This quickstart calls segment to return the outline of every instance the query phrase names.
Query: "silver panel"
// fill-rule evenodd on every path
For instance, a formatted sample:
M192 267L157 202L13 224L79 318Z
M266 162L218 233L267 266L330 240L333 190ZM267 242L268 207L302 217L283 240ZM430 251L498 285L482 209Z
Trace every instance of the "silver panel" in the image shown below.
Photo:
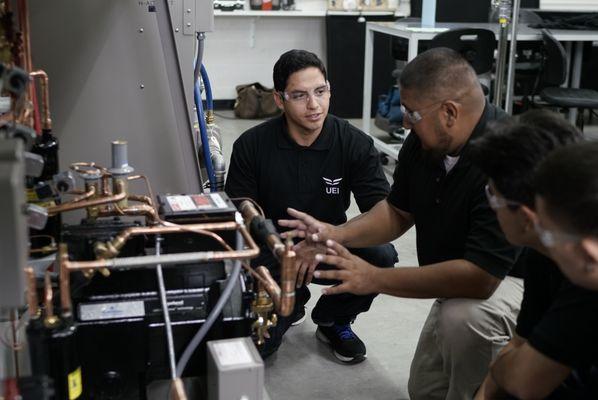
M18 138L8 140L0 140L0 272L0 309L18 308L24 304L24 281L23 270L26 266L28 241L27 234L27 224L24 214L26 202L24 185L25 175L23 153L23 143Z
M194 158L190 132L181 132L181 126L190 126L193 113L192 95L194 36L184 36L179 28L182 17L182 0L169 0L172 18L178 56L186 99L186 115L177 115L170 89L172 73L167 69L155 12L149 12L148 7L159 2L139 0L87 0L83 1L61 0L30 0L31 34L34 67L46 70L50 78L51 106L55 134L59 137L61 168L65 169L73 161L95 161L106 166L110 164L110 141L124 138L129 144L129 161L136 171L148 175L157 192L183 193L199 192L198 174L189 160ZM180 118L188 120L180 125Z

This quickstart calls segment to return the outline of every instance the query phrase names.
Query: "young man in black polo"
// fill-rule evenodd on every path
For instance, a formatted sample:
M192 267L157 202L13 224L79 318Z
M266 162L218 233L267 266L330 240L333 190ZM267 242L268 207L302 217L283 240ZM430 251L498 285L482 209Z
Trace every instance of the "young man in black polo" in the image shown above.
M403 297L420 298L437 298L424 325L411 368L409 388L410 399L469 399L484 379L490 361L510 339L523 293L522 279L509 276L518 251L508 244L486 199L484 189L487 179L481 171L471 164L468 149L469 140L483 135L487 121L503 117L504 113L487 103L475 72L459 54L449 49L437 48L421 53L405 67L400 78L401 100L404 107L404 123L411 131L400 152L392 189L388 197L369 211L340 226L323 223L305 213L289 210L296 220L280 221L281 225L296 229L293 234L308 238L297 247L309 247L312 241L325 241L338 255L317 256L321 261L338 266L337 271L315 271L317 277L342 280L342 284L325 290L330 294L348 292L359 294L382 293ZM368 246L393 240L416 224L419 268L380 269L347 252L343 246L355 247Z
M541 167L536 178L537 196L536 201L540 222L538 227L540 236L564 274L574 283L598 292L598 142L591 142L568 147L552 154Z
M267 217L275 221L289 217L285 210L289 205L307 210L328 223L339 224L347 220L345 212L349 208L351 191L361 211L367 211L388 194L389 186L383 173L378 154L370 138L347 122L328 114L330 89L323 63L312 53L300 50L291 50L281 56L274 67L273 78L276 91L274 99L284 115L263 123L243 133L234 144L225 190L230 197L250 197L262 206ZM347 363L356 363L364 360L366 353L365 345L352 330L350 325L357 315L368 310L375 295L360 296L345 294L320 298L312 312L312 319L318 326L316 334L319 339L330 344L337 359ZM280 318L277 326L271 332L261 355L267 356L277 349L288 326L305 316L304 306L310 296L307 286L312 280L315 263L308 262L299 264L295 314L288 318ZM391 244L354 250L358 254L382 267L393 267L398 256ZM275 275L278 270L277 263L267 250L253 264L266 265ZM324 281L317 283L328 284L332 282Z
M489 399L504 398L507 393L518 398L590 398L582 382L571 377L563 384L573 368L577 368L578 375L583 376L587 371L587 361L596 360L595 331L598 320L598 295L574 285L565 278L549 255L549 248L544 244L537 232L537 217L534 197L533 178L541 162L554 150L581 140L581 134L559 115L548 111L532 111L521 116L517 122L512 121L493 125L488 134L472 143L471 148L474 161L488 176L487 197L508 240L515 245L526 246L518 262L525 268L524 295L515 335L493 363L491 369L475 399ZM593 321L594 325L590 330L587 325Z

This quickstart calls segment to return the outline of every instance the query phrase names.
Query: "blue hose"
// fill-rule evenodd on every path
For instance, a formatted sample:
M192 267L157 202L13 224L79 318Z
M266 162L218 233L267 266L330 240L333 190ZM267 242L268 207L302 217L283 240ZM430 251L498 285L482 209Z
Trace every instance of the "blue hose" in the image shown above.
M214 190L217 186L215 173L211 159L207 131L200 91L199 80L195 83L194 92L194 97L200 131L201 145L210 185L210 191Z
M211 110L210 111L214 110L213 103L213 99L212 90L208 74L206 69L204 65L202 63L201 68L201 78L204 84L206 96L207 110Z

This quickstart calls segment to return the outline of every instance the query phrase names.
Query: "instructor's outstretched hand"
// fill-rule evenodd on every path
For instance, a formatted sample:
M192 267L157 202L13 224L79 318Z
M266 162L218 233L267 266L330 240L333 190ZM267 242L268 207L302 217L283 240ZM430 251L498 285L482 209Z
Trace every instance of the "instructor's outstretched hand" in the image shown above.
M336 266L338 270L314 271L314 277L322 279L329 279L341 281L341 283L323 290L324 294L329 295L343 293L347 292L359 295L364 295L377 292L376 287L376 274L383 270L368 263L362 259L352 254L343 246L332 240L327 240L326 245L328 249L326 255L320 254L316 255L315 259L320 262Z

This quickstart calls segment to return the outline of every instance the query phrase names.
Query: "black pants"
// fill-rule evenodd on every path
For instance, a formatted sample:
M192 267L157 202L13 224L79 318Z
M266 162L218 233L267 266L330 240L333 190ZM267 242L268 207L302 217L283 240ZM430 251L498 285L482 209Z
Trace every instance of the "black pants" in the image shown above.
M368 311L377 294L365 295L356 295L348 293L321 296L312 312L312 320L318 325L346 324L352 322L359 313ZM348 250L353 254L378 267L385 268L393 267L398 260L397 252L392 244ZM276 329L271 333L273 342L277 348L283 335L295 319L297 313L301 312L305 304L309 301L311 294L307 286L304 285L296 290L296 299L294 312L288 317L279 317ZM279 265L273 262L273 258L267 250L261 252L260 256L251 264L268 266L275 280L279 281ZM325 285L333 285L340 282L332 280L313 279L314 283ZM327 264L318 264L317 270L335 269L335 267Z

